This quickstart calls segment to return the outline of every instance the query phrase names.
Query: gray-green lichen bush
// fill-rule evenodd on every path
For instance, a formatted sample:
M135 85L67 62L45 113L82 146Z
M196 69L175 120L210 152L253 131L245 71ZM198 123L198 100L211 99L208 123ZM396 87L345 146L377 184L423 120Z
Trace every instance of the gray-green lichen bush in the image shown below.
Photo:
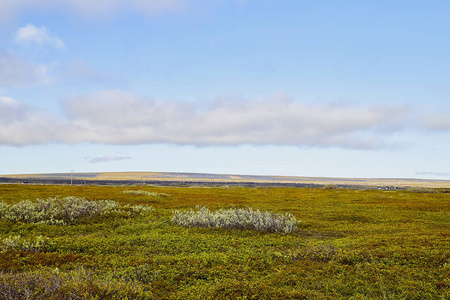
M192 209L185 211L177 210L173 211L172 222L183 227L198 227L217 228L242 229L252 230L264 232L282 232L286 234L291 233L295 230L298 222L296 218L291 213L280 214L269 212L263 212L258 209L254 210L251 208L240 208L220 209L214 212L203 206L196 206L197 210Z
M324 190L330 190L339 189L339 188L336 184L328 183L329 184L325 184L323 187Z
M153 207L149 206L139 205L134 205L130 206L128 205L123 206L131 209L131 213L134 214L142 216L146 214L154 211Z
M87 218L105 215L122 215L126 216L137 215L142 215L153 210L153 208L140 205L128 206L130 205L121 206L117 201L105 200L91 201L81 198L71 196L63 198L55 197L56 198L40 199L33 201L26 200L15 204L9 205L0 201L0 219L4 219L12 221L31 223L43 223L53 225L58 225L72 224L82 218Z
M161 193L153 192L142 190L124 190L123 193L130 194L140 195L154 197L169 197L172 195L165 193Z
M48 246L48 238L44 237L40 235L33 240L27 239L22 239L20 235L15 235L13 236L9 236L1 240L0 247L0 252L3 252L11 250L20 250L30 252L38 252L44 249Z

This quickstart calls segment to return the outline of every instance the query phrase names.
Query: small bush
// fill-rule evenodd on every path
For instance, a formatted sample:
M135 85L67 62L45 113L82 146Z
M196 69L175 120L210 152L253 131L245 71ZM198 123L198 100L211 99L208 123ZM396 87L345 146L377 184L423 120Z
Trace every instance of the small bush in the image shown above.
M153 207L149 206L139 205L135 205L129 206L128 204L123 207L125 208L130 208L133 215L138 215L142 216L146 214L154 211Z
M340 188L335 184L331 184L331 183L329 184L325 184L323 187L324 190L332 190Z
M105 200L91 201L81 198L70 196L63 198L58 198L38 199L34 202L27 200L15 204L9 205L0 201L0 218L12 221L17 221L29 223L43 223L53 225L59 225L72 224L83 218L90 218L101 215L112 215L112 214L129 216L133 214L140 215L153 210L153 208L140 205L130 206L122 206L116 201Z
M232 208L228 209L220 209L214 212L203 206L197 206L197 210L180 211L180 210L173 211L173 215L172 222L183 227L197 227L218 228L241 229L245 229L266 232L283 232L287 234L294 231L298 222L294 216L288 213L284 214L278 214L270 212L262 212L259 210L253 210L252 208L240 209L236 209Z
M48 245L48 239L42 236L38 236L33 240L28 240L22 239L20 235L13 235L15 236L10 236L3 239L0 244L0 252L4 252L14 250L19 250L29 252L38 252L44 250Z

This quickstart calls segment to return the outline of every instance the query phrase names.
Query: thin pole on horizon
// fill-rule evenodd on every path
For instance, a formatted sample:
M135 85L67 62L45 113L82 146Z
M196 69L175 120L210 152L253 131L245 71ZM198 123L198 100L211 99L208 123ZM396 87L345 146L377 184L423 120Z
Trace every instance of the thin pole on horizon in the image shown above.
M71 172L71 184L69 185L72 185L73 179L73 171L75 170L70 170Z

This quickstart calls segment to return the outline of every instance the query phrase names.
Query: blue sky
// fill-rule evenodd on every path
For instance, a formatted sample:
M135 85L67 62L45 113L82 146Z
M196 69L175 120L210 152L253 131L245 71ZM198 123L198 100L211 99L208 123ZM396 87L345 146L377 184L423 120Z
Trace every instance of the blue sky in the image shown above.
M152 171L340 177L429 178L450 179L450 28L448 17L450 5L447 1L352 1L190 0L20 0L1 0L0 8L0 174L107 171Z

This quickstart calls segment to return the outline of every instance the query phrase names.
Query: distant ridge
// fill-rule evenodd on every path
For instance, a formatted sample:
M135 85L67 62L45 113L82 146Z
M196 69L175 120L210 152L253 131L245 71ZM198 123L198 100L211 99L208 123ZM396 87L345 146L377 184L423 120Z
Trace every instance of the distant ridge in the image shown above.
M278 185L289 185L320 186L327 184L334 184L345 187L381 187L397 187L401 188L410 187L421 187L450 188L450 180L418 179L376 178L345 178L323 177L281 176L245 175L219 174L199 173L167 172L75 172L73 173L24 174L16 175L0 175L0 183L18 183L22 182L37 183L56 183L66 184L71 182L74 184L144 184L164 184L164 185L185 183L194 184L235 184L252 185L250 184L275 186Z

